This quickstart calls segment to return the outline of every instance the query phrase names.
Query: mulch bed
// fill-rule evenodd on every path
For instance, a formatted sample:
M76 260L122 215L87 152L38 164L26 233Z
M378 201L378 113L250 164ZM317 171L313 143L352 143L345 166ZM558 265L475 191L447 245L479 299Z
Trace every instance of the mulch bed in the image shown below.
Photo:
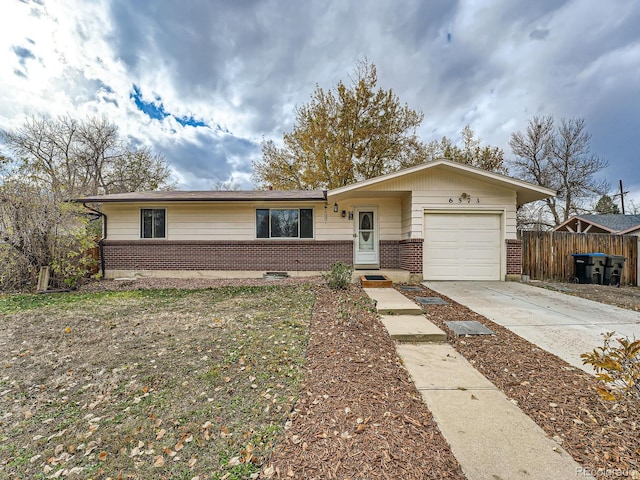
M424 305L423 309L427 318L447 333L449 343L484 375L510 398L548 434L561 444L563 448L596 477L607 478L640 478L640 414L637 401L613 402L601 400L596 390L597 382L593 376L570 365L558 357L539 348L505 328L442 295L426 288L419 292L399 291L412 300L417 296L437 296L449 301L449 305ZM446 325L445 321L476 320L495 332L494 336L476 336L456 337Z
M394 345L373 309L369 299L359 287L352 286L348 294L319 288L311 326L311 335L307 355L307 373L300 397L287 425L285 438L277 445L260 478L333 479L465 479L459 466L397 355Z

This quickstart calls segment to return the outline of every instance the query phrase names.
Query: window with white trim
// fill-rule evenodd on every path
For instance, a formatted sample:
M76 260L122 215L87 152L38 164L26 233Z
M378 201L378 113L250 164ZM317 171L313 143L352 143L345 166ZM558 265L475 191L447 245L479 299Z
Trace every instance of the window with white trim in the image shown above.
M141 209L141 232L140 234L141 238L166 238L166 209Z
M256 238L313 238L313 209L307 208L299 209L256 209Z

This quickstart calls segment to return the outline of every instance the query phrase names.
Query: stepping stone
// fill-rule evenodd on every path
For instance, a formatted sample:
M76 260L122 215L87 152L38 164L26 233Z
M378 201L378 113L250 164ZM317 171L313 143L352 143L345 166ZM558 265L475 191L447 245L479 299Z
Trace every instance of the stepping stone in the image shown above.
M397 287L403 291L413 292L422 291L424 290L421 287L409 285L401 285Z
M478 321L449 321L445 324L458 336L477 335L493 335L493 332Z
M425 305L446 305L449 303L439 297L416 297L415 300L419 303Z

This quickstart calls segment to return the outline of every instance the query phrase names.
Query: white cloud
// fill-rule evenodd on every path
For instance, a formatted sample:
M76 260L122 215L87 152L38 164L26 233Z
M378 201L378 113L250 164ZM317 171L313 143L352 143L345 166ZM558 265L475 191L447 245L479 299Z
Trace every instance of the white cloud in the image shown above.
M425 142L446 135L455 138L467 123L487 142L502 147L509 157L508 140L511 133L525 128L527 120L537 113L586 118L597 152L612 162L607 174L612 182L624 171L631 184L640 185L640 169L629 168L640 150L639 114L633 102L640 94L640 6L634 2L601 2L596 0L516 2L510 0L443 2L412 0L367 2L367 8L352 0L294 2L191 2L184 4L161 0L145 5L124 0L63 0L26 3L14 0L4 0L0 28L0 128L13 128L29 115L105 115L119 126L122 133L167 155L183 188L207 188L212 180L234 179L248 189L252 161L260 156L259 143L263 137L279 140L292 126L295 106L306 103L317 84L329 89L339 80L346 81L356 61L366 56L378 66L379 86L393 89L403 102L426 113L420 132ZM147 102L158 97L169 116L159 122L138 110L130 96L135 83ZM174 120L185 116L204 121L210 128L185 127Z

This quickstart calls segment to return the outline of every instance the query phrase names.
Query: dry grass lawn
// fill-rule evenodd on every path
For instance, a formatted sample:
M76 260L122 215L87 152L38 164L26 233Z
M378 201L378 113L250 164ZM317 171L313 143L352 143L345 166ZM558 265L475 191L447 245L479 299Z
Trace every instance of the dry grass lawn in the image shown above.
M314 296L311 286L228 287L202 290L140 290L76 294L0 296L0 479L74 478L155 478L186 479L247 478L257 473L272 449L296 400L304 372L305 353Z

